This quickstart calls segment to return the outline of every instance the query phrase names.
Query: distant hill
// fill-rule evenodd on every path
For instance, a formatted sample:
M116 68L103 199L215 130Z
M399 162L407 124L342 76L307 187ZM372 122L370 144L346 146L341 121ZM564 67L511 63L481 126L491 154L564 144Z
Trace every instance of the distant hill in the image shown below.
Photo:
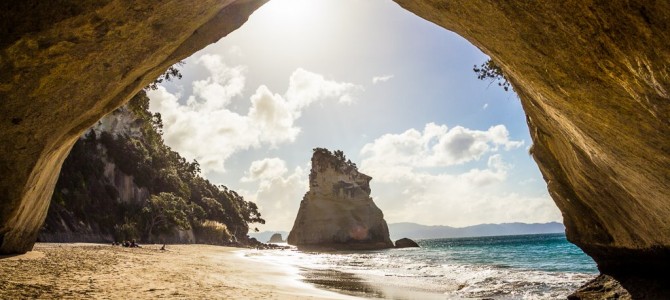
M484 224L458 228L447 226L429 226L412 223L399 223L389 224L389 230L392 241L405 237L413 239L449 238L462 237L489 236L533 234L558 233L565 233L565 228L563 224L556 222L548 223L532 223L534 224L520 223Z
M413 223L399 223L389 224L389 229L391 240L396 240L405 237L415 239L449 238L464 237L487 236L515 235L532 234L559 233L565 233L565 228L563 224L556 222L548 223L514 223L492 224L483 224L459 228L447 226L430 226ZM274 233L280 233L285 240L288 235L289 231L265 231L261 232L250 232L247 234L261 242L266 243Z
M265 231L261 232L249 232L248 235L249 237L256 238L259 242L266 243L268 242L273 234L278 233L282 235L282 239L286 240L287 237L289 232L287 231Z

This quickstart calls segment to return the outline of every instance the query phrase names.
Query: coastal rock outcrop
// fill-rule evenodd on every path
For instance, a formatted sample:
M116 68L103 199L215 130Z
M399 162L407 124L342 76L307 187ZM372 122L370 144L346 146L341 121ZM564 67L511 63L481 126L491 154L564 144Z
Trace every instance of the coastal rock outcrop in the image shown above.
M667 278L670 261L670 1L616 1L598 2L571 0L566 1L414 0L395 0L401 6L438 25L457 33L489 55L502 69L517 93L524 109L533 143L530 152L541 170L551 196L561 211L568 239L582 249L596 261L601 272L608 274L623 282L625 277Z
M395 242L395 248L402 248L419 247L419 245L414 241L408 238L403 238L396 241Z
M637 297L633 298L631 294L616 280L610 276L606 275L600 275L583 286L566 298L569 300L581 300L604 299L610 299L627 300L644 298L646 297Z
M301 203L293 228L286 239L289 244L305 248L346 249L359 250L393 248L387 224L383 218L383 213L375 204L370 196L370 188L369 183L372 178L358 171L356 165L346 160L342 151L331 152L325 149L316 148L311 160L312 167L309 179L309 190L305 195Z
M283 239L281 234L280 233L276 233L271 236L267 243L284 243L285 241Z

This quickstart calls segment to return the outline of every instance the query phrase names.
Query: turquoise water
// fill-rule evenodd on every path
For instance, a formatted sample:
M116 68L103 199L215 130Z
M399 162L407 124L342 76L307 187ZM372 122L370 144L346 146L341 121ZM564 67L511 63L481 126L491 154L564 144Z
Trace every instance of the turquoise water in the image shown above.
M426 260L478 265L488 265L503 268L509 268L533 270L552 272L598 273L595 263L577 247L567 241L564 234L539 234L537 235L529 235L486 237L423 240L417 242L423 249L421 254Z
M564 234L530 235L420 240L416 241L422 248L393 249L378 251L356 252L307 253L296 250L286 251L267 251L257 255L264 259L272 262L291 265L300 269L333 270L354 274L370 285L380 289L385 298L400 299L413 299L409 290L437 295L436 299L563 299L583 284L597 275L595 263L577 247L567 241Z

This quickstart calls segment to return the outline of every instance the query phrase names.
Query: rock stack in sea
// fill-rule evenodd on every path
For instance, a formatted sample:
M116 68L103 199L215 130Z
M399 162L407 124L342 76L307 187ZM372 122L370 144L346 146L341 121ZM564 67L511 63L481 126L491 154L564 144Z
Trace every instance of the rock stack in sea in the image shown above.
M273 234L267 243L284 243L285 241L284 242L282 235L280 233L277 233Z
M389 237L388 227L382 212L375 204L370 196L371 190L369 184L372 177L359 172L356 165L346 159L342 151L336 151L332 154L328 149L316 148L311 160L312 167L309 179L309 189L302 201L293 228L286 239L289 244L304 248L344 250L361 250L393 248L393 244Z

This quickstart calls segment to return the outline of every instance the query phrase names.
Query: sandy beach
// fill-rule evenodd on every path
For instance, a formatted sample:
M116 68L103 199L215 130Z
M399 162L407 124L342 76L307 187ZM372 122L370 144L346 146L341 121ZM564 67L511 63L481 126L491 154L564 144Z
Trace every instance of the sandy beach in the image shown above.
M43 244L37 243L32 252L22 255L0 257L0 299L83 299L150 299L165 298L188 299L355 299L352 297L319 289L301 280L299 272L275 265L262 263L242 256L239 248L202 245L167 245L167 251L160 251L160 245L147 245L142 248L125 248L118 246L91 244Z

